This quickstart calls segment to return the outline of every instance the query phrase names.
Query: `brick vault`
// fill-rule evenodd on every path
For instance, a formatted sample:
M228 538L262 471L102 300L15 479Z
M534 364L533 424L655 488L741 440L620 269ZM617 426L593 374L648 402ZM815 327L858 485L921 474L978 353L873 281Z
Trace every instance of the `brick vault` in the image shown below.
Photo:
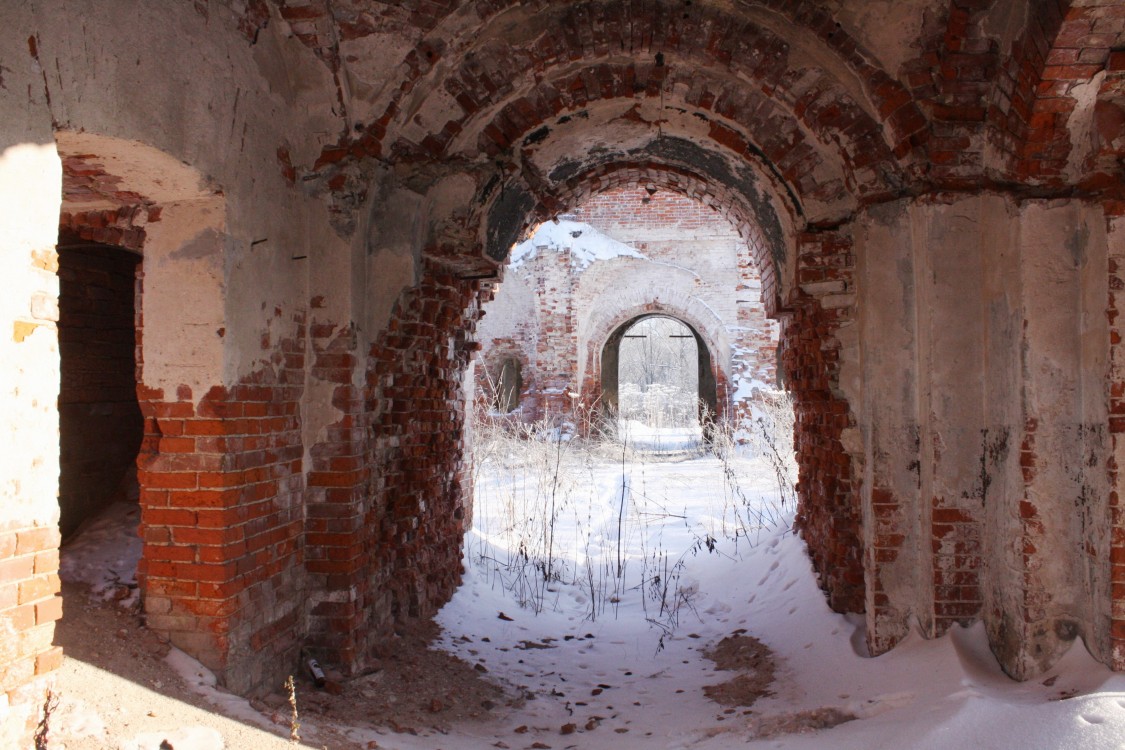
M279 680L304 646L345 669L358 669L397 622L430 615L458 585L465 505L462 376L475 351L474 326L513 245L532 226L614 188L652 187L712 206L740 233L761 275L762 306L781 325L781 369L796 402L801 532L832 607L865 614L871 651L892 649L913 624L935 637L957 622L984 621L997 659L1017 679L1041 673L1079 636L1098 660L1125 669L1125 528L1116 455L1125 448L1125 375L1118 315L1125 251L1125 5L1119 0L738 0L332 0L205 0L158 4L121 0L36 0L7 6L0 41L0 208L5 266L0 380L7 395L0 495L0 737L21 737L55 664L60 511L65 531L103 500L70 491L93 463L121 478L117 491L139 495L144 550L140 576L148 622L242 693ZM116 415L115 440L99 446L82 414Z

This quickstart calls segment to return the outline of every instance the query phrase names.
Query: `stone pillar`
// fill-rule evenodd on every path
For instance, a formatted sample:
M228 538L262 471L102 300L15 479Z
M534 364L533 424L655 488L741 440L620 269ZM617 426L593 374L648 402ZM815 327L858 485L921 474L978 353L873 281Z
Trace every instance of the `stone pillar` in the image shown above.
M570 252L541 249L531 262L535 269L536 300L539 307L539 331L536 356L538 389L543 416L549 418L571 418L576 404L569 394L577 391L577 333L574 296L576 275Z
M869 645L876 654L895 645L915 618L926 636L941 636L952 624L984 619L994 650L1008 674L1023 679L1044 671L1081 633L1096 655L1105 651L1100 602L1108 600L1108 534L1104 523L1109 495L1107 358L1110 338L1105 311L1109 282L1104 223L1099 208L1074 201L1017 203L1003 196L983 195L900 202L867 211L856 224L860 330L856 360L845 364L844 386L858 409L863 448L863 517Z

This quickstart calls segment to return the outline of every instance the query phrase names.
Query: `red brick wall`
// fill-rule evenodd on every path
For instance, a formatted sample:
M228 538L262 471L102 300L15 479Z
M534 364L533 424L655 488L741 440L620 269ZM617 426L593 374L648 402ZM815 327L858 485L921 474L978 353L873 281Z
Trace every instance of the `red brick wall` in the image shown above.
M144 435L138 459L143 555L138 573L148 625L216 671L229 688L239 693L279 683L293 668L304 626L303 514L304 478L300 403L304 395L306 315L300 311L288 314L289 337L272 341L265 335L260 346L271 363L227 388L215 386L202 395L183 385L173 394L143 386L144 274L138 276L138 396L144 420ZM149 207L148 221L159 220L160 207Z
M1109 482L1110 564L1110 624L1111 666L1118 671L1125 670L1125 499L1121 498L1120 486L1121 468L1118 461L1125 436L1125 321L1121 317L1125 301L1125 257L1111 252L1108 264L1109 292L1107 311L1110 333L1109 368L1109 421L1108 428L1111 451L1106 465ZM1107 202L1106 213L1111 229L1125 217L1125 201Z
M701 202L672 191L655 189L651 194L643 186L606 191L593 196L571 212L576 219L605 230L624 227L633 228L671 228L684 231L696 231L715 228L716 222L721 222L723 229L729 230L729 224L715 211Z
M861 516L857 477L853 476L852 459L841 443L842 430L855 425L854 415L839 390L840 345L835 332L854 316L854 306L826 307L821 300L801 292L791 303L792 313L782 327L781 358L787 385L794 399L796 449L799 469L797 526L808 547L809 554L831 607L838 612L864 612L863 550L860 533ZM853 287L854 258L850 239L839 234L803 234L798 241L798 283L844 281L848 289Z
M40 706L43 699L42 688L32 678L48 674L60 665L62 658L62 648L53 645L54 622L62 616L62 601L58 576L60 536L55 527L30 527L7 524L0 527L0 648L0 692L5 692L9 706Z
M461 543L467 504L471 504L471 488L462 485L464 409L461 379L476 344L468 340L479 313L479 283L467 282L433 268L427 268L420 285L401 299L386 335L372 347L367 392L371 436L367 461L382 470L373 485L372 522L367 527L375 532L376 570L391 594L392 611L397 620L427 616L451 596L461 577Z
M461 379L475 345L468 339L479 312L480 283L460 279L429 265L419 285L406 292L398 301L388 325L368 351L366 385L360 390L350 385L351 337L347 331L314 343L324 379L338 381L334 403L344 415L312 451L309 486L307 566L312 590L310 646L348 669L358 668L399 627L432 614L451 596L461 577L461 542L471 496L463 463L464 408Z
M580 303L575 297L578 271L569 252L549 252L539 254L525 265L531 276L529 280L538 306L538 329L535 336L537 397L544 415L566 417L573 413L575 403L569 394L577 391L578 375L577 307Z
M128 486L135 481L135 461L142 434L142 421L136 395L134 285L139 256L124 250L106 246L76 246L59 250L59 346L61 362L61 386L59 400L60 438L60 528L64 537L114 499L127 499L132 493Z
M189 389L183 388L171 399L161 391L142 390L141 407L145 417L145 436L139 459L144 550L140 571L148 624L219 672L231 689L243 692L292 670L303 619L303 490L300 406L304 380L303 319L296 315L297 335L291 342L282 342L283 362L279 368L261 371L230 389L215 387L197 403Z
M430 615L451 596L461 577L461 542L472 489L463 484L469 473L463 471L464 408L461 379L476 344L468 340L479 314L480 287L478 282L461 280L434 267L427 267L420 285L400 299L387 332L371 347L366 394L371 439L366 456L369 465L381 467L371 486L371 508L365 525L374 555L365 579L372 594L369 600L377 608L385 591L393 618L399 623Z

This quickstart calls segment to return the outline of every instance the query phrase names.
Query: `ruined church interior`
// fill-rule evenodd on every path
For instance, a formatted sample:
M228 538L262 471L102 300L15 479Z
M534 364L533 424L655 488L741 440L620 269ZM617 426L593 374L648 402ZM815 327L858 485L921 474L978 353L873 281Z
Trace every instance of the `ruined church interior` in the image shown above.
M1042 677L1074 646L1111 671L1125 671L1125 519L1117 460L1125 435L1125 350L1116 302L1125 300L1125 59L1125 4L1120 0L368 0L10 0L0 27L0 240L5 260L0 371L5 398L0 495L0 746L29 747L48 686L65 655L54 634L65 605L59 583L59 547L112 500L135 502L141 551L136 580L145 627L211 670L225 690L249 697L274 688L310 653L342 675L361 674L397 629L432 618L462 582L462 540L473 519L464 376L481 351L482 311L503 286L511 250L540 226L615 191L690 199L727 224L743 249L730 268L754 274L752 303L778 336L767 365L794 402L798 532L827 606L861 623L863 646L873 659L911 638L939 639L956 627L982 626L997 667L1016 683ZM625 273L614 279L615 298L574 298L575 314L592 320L560 402L594 404L606 396L598 348L631 316L663 310ZM730 388L719 361L700 361L717 403ZM681 316L708 342L706 311Z

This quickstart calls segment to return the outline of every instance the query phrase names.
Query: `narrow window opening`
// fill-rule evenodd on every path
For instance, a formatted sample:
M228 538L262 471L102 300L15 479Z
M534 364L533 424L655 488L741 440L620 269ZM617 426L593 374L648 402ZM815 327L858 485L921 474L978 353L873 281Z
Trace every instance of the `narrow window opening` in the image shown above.
M520 395L522 391L522 372L520 362L511 356L502 360L498 369L498 375L496 379L494 407L500 413L509 414L520 406Z

